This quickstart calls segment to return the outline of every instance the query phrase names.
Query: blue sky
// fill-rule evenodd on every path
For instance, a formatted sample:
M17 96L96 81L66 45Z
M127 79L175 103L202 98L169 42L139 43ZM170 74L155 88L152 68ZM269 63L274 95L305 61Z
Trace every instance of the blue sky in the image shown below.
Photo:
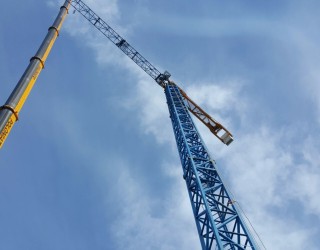
M57 249L61 250L104 249L199 249L200 245L176 149L163 90L137 66L79 15L70 12L59 37L36 84L0 154L0 249L12 250L29 249ZM174 80L200 105L234 134L235 142L228 147L224 146L199 123L198 127L228 187L246 213L267 249L318 249L319 242L320 199L318 193L320 189L319 119L320 107L319 75L320 49L318 1L203 1L195 3L178 1L151 1L91 0L85 2L155 66L161 71L168 70ZM0 102L4 103L37 49L57 14L62 1L22 1L13 0L2 3L0 15Z

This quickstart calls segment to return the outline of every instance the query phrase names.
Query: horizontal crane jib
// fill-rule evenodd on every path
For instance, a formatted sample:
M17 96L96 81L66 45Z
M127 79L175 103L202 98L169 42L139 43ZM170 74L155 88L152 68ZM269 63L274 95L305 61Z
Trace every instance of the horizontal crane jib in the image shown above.
M164 77L157 68L156 68L136 50L103 20L83 2L79 0L74 0L76 1L71 1L71 5L104 35L120 49L151 77L156 80L158 84L162 86L163 83L158 80Z
M123 38L114 30L82 1L80 0L76 0L71 2L72 6L94 26L104 35L120 49L161 86L164 88L167 84L176 85L173 81L169 80L171 74L166 71L162 73L158 70ZM190 112L198 118L204 125L208 127L211 132L221 141L225 144L228 145L233 141L233 137L231 133L220 124L213 119L202 109L193 101L192 101L180 87L178 87L184 99L186 106Z

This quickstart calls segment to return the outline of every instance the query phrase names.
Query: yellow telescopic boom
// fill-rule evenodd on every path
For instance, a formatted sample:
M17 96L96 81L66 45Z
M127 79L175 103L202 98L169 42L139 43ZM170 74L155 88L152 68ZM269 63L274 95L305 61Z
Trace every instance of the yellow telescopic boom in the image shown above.
M30 59L30 63L8 99L4 105L0 107L0 148L1 148L16 121L18 120L21 109L24 104L42 69L44 68L45 62L48 56L55 41L59 34L60 29L69 9L71 0L66 0L63 6L61 6L60 11L52 26L50 27L46 36L36 54Z

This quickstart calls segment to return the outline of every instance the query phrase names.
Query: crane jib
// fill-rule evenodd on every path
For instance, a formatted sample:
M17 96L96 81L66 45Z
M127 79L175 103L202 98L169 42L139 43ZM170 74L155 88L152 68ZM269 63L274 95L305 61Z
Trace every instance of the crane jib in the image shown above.
M165 88L166 84L170 83L173 84L173 81L169 80L171 74L166 71L162 73L145 58L110 26L89 7L81 0L76 0L71 2L72 6L97 29L104 35L143 70L158 83L161 87ZM219 123L212 119L208 114L186 95L184 91L180 88L179 88L184 98L186 105L190 112L198 118L204 125L208 127L211 132L222 142L227 145L228 145L233 141L233 137L231 133Z
M163 74L158 70L139 53L124 39L80 0L66 0L59 13L54 23L49 29L48 33L36 54L31 58L30 63L17 85L5 104L0 107L0 147L2 146L13 126L18 119L18 115L45 63L47 57L59 33L61 26L71 4L81 14L120 49L158 83L162 87L164 88L171 120L183 171L183 177L187 185L190 200L202 248L207 250L212 249L249 249L257 250L256 243L241 215L238 211L237 205L227 190L205 145L191 117L191 113L207 126L214 135L228 146L233 140L231 133L207 114L204 110L188 97L184 91L169 79L171 75L166 70Z

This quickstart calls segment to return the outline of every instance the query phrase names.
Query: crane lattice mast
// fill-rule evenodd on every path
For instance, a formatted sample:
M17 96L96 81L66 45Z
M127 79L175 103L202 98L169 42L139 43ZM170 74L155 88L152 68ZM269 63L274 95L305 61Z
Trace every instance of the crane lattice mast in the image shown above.
M123 38L104 21L81 0L76 0L71 2L72 6L130 58L162 87L164 88L177 145L183 170L183 176L186 182L191 203L198 231L202 249L228 249L232 250L249 249L258 249L254 240L247 228L235 206L234 202L227 191L217 171L213 160L210 156L192 119L188 110L193 114L209 128L211 132L223 142L228 145L234 140L231 133L220 124L214 120L194 102L190 99L182 89L169 79L171 75L167 71L162 73L148 61Z
M183 170L183 178L185 179L202 248L206 250L213 249L223 250L258 249L254 240L243 220L217 171L216 166L198 132L190 114L195 115L203 124L207 126L214 135L225 144L229 145L233 140L232 134L219 123L212 118L192 100L188 96L182 89L169 79L171 75L166 70L163 74L158 70L139 53L81 0L66 0L60 10L59 14L35 56L31 58L30 64L5 104L0 107L0 148L10 132L13 125L18 119L18 115L38 76L57 36L69 8L70 4L92 24L160 85L164 89L177 146Z

